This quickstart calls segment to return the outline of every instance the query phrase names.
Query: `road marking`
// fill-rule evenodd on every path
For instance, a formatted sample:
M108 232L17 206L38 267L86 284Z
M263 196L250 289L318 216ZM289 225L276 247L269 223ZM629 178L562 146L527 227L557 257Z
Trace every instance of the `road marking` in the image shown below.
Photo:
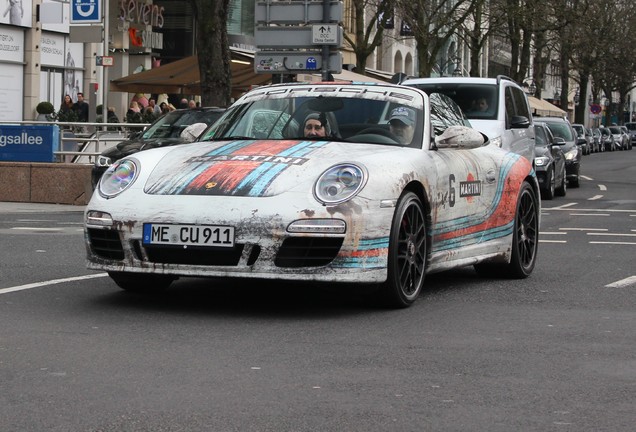
M609 242L591 241L588 243L593 244L597 244L616 245L636 245L636 242Z
M580 178L582 178L586 180L592 181L594 179L587 176L581 175L580 174Z
M626 210L618 209L592 209L584 208L586 209L577 208L576 211L593 213L597 212L618 213L635 213L636 211L635 209L624 209ZM567 208L573 205L576 205L576 203L571 203L563 206L548 208L542 207L542 210L569 211L575 210Z
M607 191L607 187L605 185L599 184L598 186L601 191Z
M587 235L592 236L619 236L636 237L636 234L622 233L587 233Z
M540 235L567 235L567 233L565 232L540 232Z
M630 276L630 277L617 281L607 285L605 285L605 287L612 288L619 288L629 286L635 284L636 284L636 276Z
M18 219L15 221L20 222L50 222L48 223L56 222L55 220L39 219Z
M603 195L596 195L590 198L588 198L588 201L599 200L597 199L603 198Z
M539 239L539 243L567 243L567 241L565 240L549 240Z
M59 232L63 230L60 228L47 228L27 227L13 227L10 229L15 230L31 231L48 232Z
M601 231L605 232L609 230L608 229L596 228L569 228L565 227L567 228L559 228L560 230L569 231Z
M566 209L569 207L576 205L578 203L568 203L557 207L547 208L543 208L541 209L548 210L561 210Z
M602 217L610 216L610 214L600 214L582 213L570 213L570 216L604 216Z
M61 283L92 279L96 278L105 277L109 275L106 273L101 273L97 274L94 274L82 276L51 280L23 285L12 287L0 289L0 295L18 291L20 291L50 285L60 284Z

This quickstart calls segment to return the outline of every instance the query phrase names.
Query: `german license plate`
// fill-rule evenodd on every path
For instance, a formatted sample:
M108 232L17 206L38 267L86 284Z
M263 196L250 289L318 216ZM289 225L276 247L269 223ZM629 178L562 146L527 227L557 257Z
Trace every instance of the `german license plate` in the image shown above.
M174 224L144 224L143 229L143 244L150 245L204 246L225 247L234 247L234 227L230 226L202 225Z

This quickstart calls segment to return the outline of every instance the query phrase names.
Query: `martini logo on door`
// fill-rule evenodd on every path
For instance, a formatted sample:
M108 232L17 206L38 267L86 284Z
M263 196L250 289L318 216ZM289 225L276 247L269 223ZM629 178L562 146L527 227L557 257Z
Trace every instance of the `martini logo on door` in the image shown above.
M460 186L459 190L460 194L460 197L470 197L477 196L481 195L481 181L464 181L460 182Z

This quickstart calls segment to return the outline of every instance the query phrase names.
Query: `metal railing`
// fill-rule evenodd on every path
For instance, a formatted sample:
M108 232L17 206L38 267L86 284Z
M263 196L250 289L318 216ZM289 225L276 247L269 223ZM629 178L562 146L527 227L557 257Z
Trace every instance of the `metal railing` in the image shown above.
M148 123L116 123L72 122L26 121L4 121L0 124L13 125L57 125L60 129L60 137L59 150L53 152L57 162L93 164L98 156L106 149L128 139L148 126Z

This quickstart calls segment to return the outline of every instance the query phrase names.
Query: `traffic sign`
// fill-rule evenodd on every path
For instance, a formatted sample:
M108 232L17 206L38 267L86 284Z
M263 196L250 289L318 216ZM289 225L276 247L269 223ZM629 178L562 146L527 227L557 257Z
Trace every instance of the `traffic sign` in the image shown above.
M343 2L334 0L330 1L329 10L329 20L324 20L323 14L324 10L323 1L321 0L316 1L308 0L304 2L298 1L290 2L288 1L284 2L262 1L256 1L255 14L255 22L269 24L295 24L321 22L332 22L337 23L342 21L343 9Z
M109 67L114 65L114 57L112 56L96 56L96 66L102 66Z
M70 10L71 14L70 19L70 24L79 24L102 23L102 0L71 0Z
M602 109L601 105L597 104L592 104L590 107L590 112L594 114L599 114L602 110Z
M322 70L322 53L319 51L256 51L254 63L256 73L267 73L272 74L279 73L316 72ZM329 72L340 73L342 70L342 54L338 51L329 52Z
M336 24L318 24L313 26L301 27L279 27L275 26L267 27L256 27L254 37L258 48L278 49L309 48L316 48L316 45L334 45L338 47L342 47L343 35L343 28Z
M338 37L340 36L339 31L339 26L335 24L316 24L312 26L312 43L322 45L338 45L339 43Z

